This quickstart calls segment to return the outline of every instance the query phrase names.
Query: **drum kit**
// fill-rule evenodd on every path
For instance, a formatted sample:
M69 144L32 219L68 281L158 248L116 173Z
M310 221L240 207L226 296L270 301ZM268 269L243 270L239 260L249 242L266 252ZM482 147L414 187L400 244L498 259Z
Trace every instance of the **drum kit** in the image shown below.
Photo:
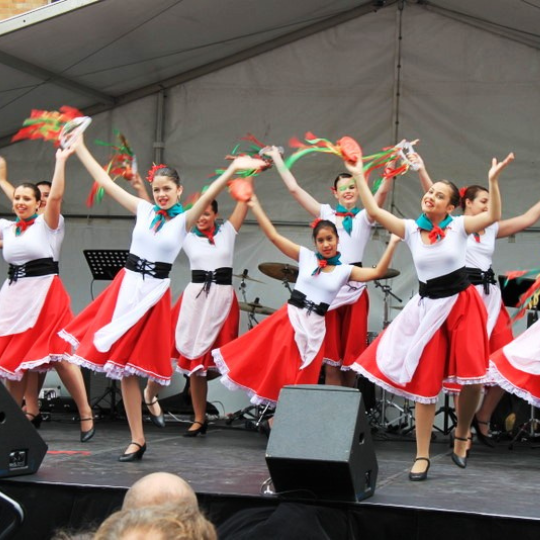
M248 302L246 292L247 286L246 282L265 283L249 276L247 268L240 274L233 274L233 277L239 278L241 281L239 288L241 292L243 301L239 303L240 310L248 313L248 327L251 331L254 325L259 324L255 315L270 315L276 312L276 309L261 304L258 297L252 302ZM290 283L295 283L298 275L298 267L287 263L262 263L257 267L262 273L272 278L280 280L287 289L291 292Z

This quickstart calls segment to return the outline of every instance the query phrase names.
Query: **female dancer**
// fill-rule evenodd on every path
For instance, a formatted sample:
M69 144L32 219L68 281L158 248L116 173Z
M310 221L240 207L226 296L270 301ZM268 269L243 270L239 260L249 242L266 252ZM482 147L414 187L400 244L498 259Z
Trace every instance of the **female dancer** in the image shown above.
M326 333L324 345L325 383L353 387L357 373L351 370L351 365L367 346L367 331L369 299L365 283L351 281L345 284L332 303L326 315ZM358 192L356 185L350 174L344 173L336 176L332 190L338 206L334 209L329 204L321 204L302 188L298 184L296 179L284 163L280 152L277 147L273 146L268 148L265 154L271 157L281 177L289 191L301 206L314 217L329 220L335 224L339 235L339 250L341 254L342 262L361 267L365 249L370 237L373 221L364 210L357 208ZM391 185L392 179L384 180L376 194L377 204L383 205Z
M23 399L25 412L28 411L28 415L34 425L39 428L42 421L42 417L39 413L39 394L44 383L46 375L46 372L28 371L25 376L26 380L25 394ZM7 180L7 165L4 159L0 156L0 187L11 202L13 202L14 186ZM46 206L52 184L48 181L41 181L35 184L38 188L40 192L40 204L37 213L42 215Z
M539 343L540 319L527 329L513 341L491 355L490 372L495 381L505 390L514 394L525 400L535 407L540 407L540 348Z
M500 289L497 284L492 268L492 263L496 239L506 238L524 230L540 219L540 201L523 214L506 220L502 220L469 237L467 243L466 267L470 282L475 285L486 307L488 314L488 322L489 352L493 353L513 341L510 317L502 301ZM472 425L475 429L479 441L488 446L493 447L495 443L489 434L489 421L497 405L504 394L504 390L496 385L488 385L486 389L484 399L473 419ZM460 204L464 215L477 215L488 210L489 192L485 187L474 185L460 189L461 199ZM418 154L413 154L410 159L418 164L420 180L425 191L430 189L432 182L422 159ZM451 392L459 392L459 385L452 385L447 388Z
M171 330L171 305L169 272L187 233L207 206L237 170L243 169L254 170L264 166L264 161L245 157L237 157L227 169L203 194L190 210L183 212L178 200L183 190L176 170L163 166L154 166L149 176L151 182L155 205L128 193L111 179L89 152L81 139L75 146L78 157L97 183L113 198L137 217L126 267L115 278L109 287L76 318L61 334L79 348L71 360L98 371L106 371L110 377L121 379L122 396L131 433L131 442L119 460L124 462L142 459L146 446L142 422L141 399L138 376L149 378L145 393L145 402L150 406L157 405L156 398L160 386L169 384L172 373L170 349L172 341Z
M357 181L361 199L370 215L388 230L404 239L411 250L420 283L419 294L412 298L394 321L356 361L352 368L387 390L415 401L417 450L416 460L408 477L414 481L425 480L430 465L429 451L436 404L443 380L463 384L457 414L458 418L452 460L461 468L466 467L466 454L467 434L478 403L482 384L488 380L488 348L486 311L476 289L469 283L465 269L466 246L468 235L482 231L500 218L501 208L498 180L500 173L513 159L512 153L500 164L494 158L489 173L491 200L487 211L475 216L463 216L452 219L451 213L459 203L459 191L450 181L435 182L421 200L422 214L417 221L398 218L377 205L369 189L360 166L346 165Z
M173 349L173 358L178 360L177 370L190 377L191 396L194 410L194 420L189 429L184 433L184 437L196 437L199 433L204 434L207 428L206 413L206 405L208 381L219 374L212 357L211 350L220 347L233 340L238 336L239 320L239 306L232 284L232 270L234 246L237 234L246 216L248 205L244 202L239 202L228 220L221 225L215 225L218 214L218 203L214 200L200 216L194 228L187 234L183 244L183 248L189 259L192 276L192 281L186 288L173 311L173 332L175 337Z
M94 435L94 423L81 372L78 367L62 360L68 345L56 335L72 318L69 297L58 275L58 259L64 235L64 219L60 213L64 187L65 163L72 151L59 149L56 154L56 164L47 204L38 216L41 198L40 190L33 184L25 183L13 190L13 208L17 217L16 222L0 219L0 234L4 244L3 255L9 266L9 280L5 282L0 292L0 375L8 379L8 387L15 400L21 405L26 393L26 414L35 426L39 427L42 420L38 407L37 385L32 392L27 386L28 370L54 367L78 407L81 425L81 442L88 442ZM3 159L1 168L5 173L5 163Z
M216 365L223 375L222 382L231 389L241 388L249 394L253 403L275 407L280 390L284 385L317 383L322 363L325 328L325 314L340 289L350 280L363 282L381 278L385 274L399 239L393 239L376 268L361 268L350 265L342 265L339 259L337 230L333 222L318 219L313 229L313 237L316 253L296 244L278 233L262 209L254 195L248 204L252 209L264 233L285 255L299 262L299 274L295 287L287 304L252 330L230 343L212 351Z

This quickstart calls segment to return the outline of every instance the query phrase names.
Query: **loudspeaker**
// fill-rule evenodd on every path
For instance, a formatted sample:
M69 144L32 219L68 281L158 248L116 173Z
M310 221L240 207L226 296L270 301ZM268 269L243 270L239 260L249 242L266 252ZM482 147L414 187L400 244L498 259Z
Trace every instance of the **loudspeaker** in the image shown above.
M359 501L374 495L378 468L361 392L356 389L325 385L298 385L284 387L280 394L266 453L266 461L275 490L279 496L287 498L318 499L334 501Z
M0 383L0 478L35 473L39 468L47 451L47 446L34 427L26 417L24 413L11 396L2 383Z

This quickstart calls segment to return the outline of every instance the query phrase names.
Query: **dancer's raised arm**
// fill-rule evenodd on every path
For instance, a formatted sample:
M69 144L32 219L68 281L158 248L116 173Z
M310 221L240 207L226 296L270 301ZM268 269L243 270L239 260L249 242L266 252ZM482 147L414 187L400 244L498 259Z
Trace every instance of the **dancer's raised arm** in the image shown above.
M194 226L197 220L207 207L217 196L237 172L240 171L260 170L268 165L261 159L254 158L247 156L239 156L232 161L228 167L202 194L195 204L186 213L186 227L188 231Z
M314 217L319 217L321 205L316 199L300 186L294 176L284 163L281 153L276 146L269 146L264 151L264 155L270 157L287 188L296 201L309 213Z
M417 170L422 187L424 192L427 192L430 188L432 186L433 182L428 173L423 160L421 156L417 153L409 154L408 159L418 167L418 170Z
M388 230L403 240L405 233L405 226L404 221L378 205L367 183L363 170L361 158L356 164L345 162L346 167L354 178L363 204L370 217L379 223Z
M536 223L540 218L540 201L539 201L524 213L520 215L499 222L499 228L497 238L504 238L520 232Z
M351 273L351 280L363 282L382 279L388 269L395 251L401 240L397 235L392 234L390 240L386 249L378 263L371 268L367 267L353 267Z
M278 232L262 208L255 194L254 193L250 200L247 204L251 209L264 233L273 244L283 253L294 260L298 261L299 258L300 246L282 235Z
M14 188L12 184L7 180L7 164L5 159L0 155L0 187L4 192L11 202L13 200Z
M44 212L44 218L47 224L52 230L56 230L59 224L62 201L64 195L65 183L65 165L68 158L75 151L72 148L66 149L59 148L56 152L56 162L50 190Z
M132 213L136 214L138 205L141 199L138 197L129 193L112 180L105 170L101 166L90 152L84 143L83 135L72 145L82 163L93 178L105 191L105 192Z
M481 231L495 222L500 220L502 211L501 208L502 207L498 180L501 173L514 159L514 154L510 153L503 161L498 162L496 158L492 158L492 165L488 173L490 200L487 211L474 216L464 216L465 231L469 234Z

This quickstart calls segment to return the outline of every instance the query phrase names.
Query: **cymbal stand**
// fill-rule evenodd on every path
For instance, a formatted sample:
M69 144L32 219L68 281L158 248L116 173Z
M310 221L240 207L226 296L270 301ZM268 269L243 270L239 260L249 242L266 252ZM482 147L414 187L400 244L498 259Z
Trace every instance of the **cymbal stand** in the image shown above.
M540 420L535 417L535 408L531 403L530 408L530 416L528 421L521 425L519 430L509 444L508 449L512 450L516 441L525 440L530 441L537 442L539 438L539 432ZM535 446L531 446L531 448L540 448L536 444Z
M380 413L377 418L380 426L389 431L398 430L403 434L411 432L414 428L414 413L413 415L414 405L407 399L405 399L402 407L394 401L395 396L382 389L381 396L378 408L380 407ZM390 296L396 300L401 303L403 300L393 293L391 285L383 284L378 280L374 280L375 287L380 288L384 295L383 302L383 329L387 328L391 321L389 319L389 312ZM391 408L397 411L397 417L391 420L387 419L387 411Z
M244 303L248 304L247 300L246 289L247 286L245 282L245 278L247 274L247 270L242 274L241 281L239 287ZM254 313L254 309L247 312L248 320L248 330L251 330L254 326L258 324L258 320L256 318ZM259 302L257 298L255 303Z
M290 286L289 282L286 277L284 279L283 277L282 283L286 288L289 292L290 293L292 293L292 290Z

